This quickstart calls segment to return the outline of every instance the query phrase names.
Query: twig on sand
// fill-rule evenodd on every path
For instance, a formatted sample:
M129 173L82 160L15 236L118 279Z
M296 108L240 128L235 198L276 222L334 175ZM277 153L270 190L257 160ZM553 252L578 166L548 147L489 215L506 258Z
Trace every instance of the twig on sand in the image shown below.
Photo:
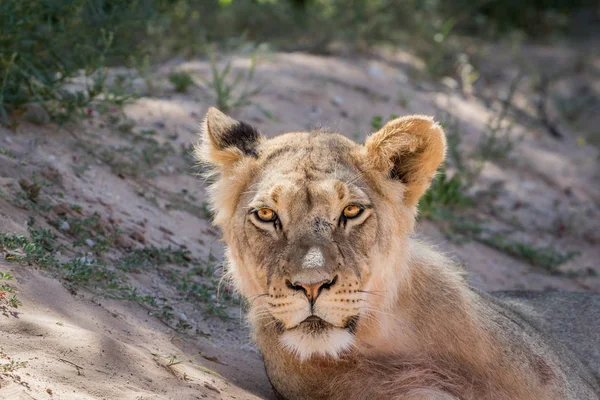
M69 361L61 358L57 359L62 362L67 363L75 367L77 371L78 376L84 375L81 372L82 369L83 371L83 367L81 367L72 362Z
M539 87L540 95L538 105L538 116L541 123L548 131L550 135L558 139L562 139L564 136L550 119L547 110L548 89L550 85L550 79L548 76L542 75L540 82L540 89Z

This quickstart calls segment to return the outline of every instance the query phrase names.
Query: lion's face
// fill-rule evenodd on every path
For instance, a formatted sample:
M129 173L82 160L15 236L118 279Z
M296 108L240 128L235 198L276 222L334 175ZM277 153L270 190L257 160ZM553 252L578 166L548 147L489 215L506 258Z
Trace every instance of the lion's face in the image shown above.
M241 285L243 293L251 299L258 319L272 319L282 332L282 343L303 357L323 349L343 348L350 341L366 299L365 284L369 280L371 254L376 251L377 233L381 230L376 205L376 198L356 167L331 151L332 146L343 152L351 152L354 145L343 138L330 134L296 133L286 141L288 148L266 143L261 149L261 171L240 197L232 222L232 234L228 243L233 254L239 254L232 261L239 276L246 275L255 285ZM306 346L315 350L309 352L300 350Z
M392 157L381 154L391 143L370 141L364 147L336 134L321 132L285 134L270 140L262 140L252 128L211 109L205 123L204 138L196 154L211 166L217 175L211 188L212 204L216 213L215 223L223 228L228 250L229 270L237 287L250 303L250 319L253 324L273 324L278 330L280 344L303 359L316 355L337 356L353 344L355 331L375 313L382 312L402 272L400 263L395 263L401 256L407 234L413 229L415 200L427 186L436 167L417 177L408 158L401 168L397 163L403 149L397 149ZM405 151L424 153L418 144L404 142L399 144L416 146ZM431 121L422 119L431 130ZM443 156L443 141L438 159Z

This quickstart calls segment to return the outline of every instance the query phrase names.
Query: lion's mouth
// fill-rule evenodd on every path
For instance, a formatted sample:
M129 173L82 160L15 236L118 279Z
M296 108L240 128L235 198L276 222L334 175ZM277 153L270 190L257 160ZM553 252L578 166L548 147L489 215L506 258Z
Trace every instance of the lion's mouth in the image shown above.
M352 334L354 334L356 330L356 326L359 318L358 316L353 316L348 318L345 322L343 326L337 326L325 320L320 317L315 315L311 315L293 327L286 329L290 331L300 330L306 333L316 334L323 333L333 328L344 329L348 331Z
M298 327L300 327L304 330L313 333L319 333L324 331L333 327L333 325L319 317L315 315L311 315L305 319L300 323Z
M303 323L320 322L325 322L323 319L315 315L311 315L301 322Z

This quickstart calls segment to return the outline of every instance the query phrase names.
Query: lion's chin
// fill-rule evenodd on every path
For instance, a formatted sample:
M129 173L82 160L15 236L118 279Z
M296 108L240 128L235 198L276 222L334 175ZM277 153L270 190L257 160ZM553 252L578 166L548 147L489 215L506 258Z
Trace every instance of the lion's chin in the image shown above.
M285 331L280 337L280 342L283 347L298 357L300 361L304 361L314 356L338 358L342 352L350 348L354 342L354 336L347 329L330 326L326 329L322 329L317 331L311 331L304 329L294 329Z

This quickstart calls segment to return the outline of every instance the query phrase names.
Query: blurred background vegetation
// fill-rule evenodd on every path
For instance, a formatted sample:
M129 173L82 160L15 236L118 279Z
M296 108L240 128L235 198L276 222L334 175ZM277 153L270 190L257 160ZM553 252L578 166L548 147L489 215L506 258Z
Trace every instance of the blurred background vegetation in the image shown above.
M106 76L102 68L116 65L142 68L174 56L186 57L205 56L210 46L232 47L245 43L266 43L273 49L327 53L337 46L358 51L365 51L377 44L400 46L426 60L428 73L439 76L451 74L456 65L457 50L468 51L465 40L524 40L545 41L591 34L590 29L600 26L599 6L587 0L458 0L454 1L424 0L0 0L0 117L5 124L11 113L21 112L27 104L40 103L56 121L66 121L104 90ZM76 93L64 89L64 82L82 73L91 79L85 91Z

